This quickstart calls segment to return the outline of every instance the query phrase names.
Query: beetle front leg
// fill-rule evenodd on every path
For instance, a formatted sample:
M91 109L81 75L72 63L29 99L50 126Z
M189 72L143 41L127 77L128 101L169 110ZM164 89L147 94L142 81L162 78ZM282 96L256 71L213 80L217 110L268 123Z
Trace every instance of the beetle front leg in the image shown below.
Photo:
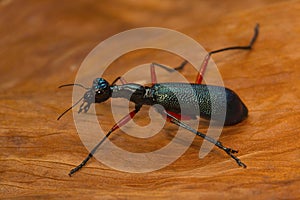
M136 114L140 109L141 107L140 105L136 105L135 110L132 111L124 117L112 127L103 139L95 146L84 160L78 165L70 171L69 176L71 176L78 171L84 166L85 166L88 161L92 158L97 151L98 149L102 144L111 134L112 133L116 130L128 123Z

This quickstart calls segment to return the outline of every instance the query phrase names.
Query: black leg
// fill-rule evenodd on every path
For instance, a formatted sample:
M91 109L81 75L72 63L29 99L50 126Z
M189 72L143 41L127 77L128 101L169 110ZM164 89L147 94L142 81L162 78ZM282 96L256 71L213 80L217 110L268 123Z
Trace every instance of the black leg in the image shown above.
M163 113L171 120L172 124L173 123L192 132L193 133L212 143L216 146L224 151L236 161L239 166L246 168L247 166L239 159L235 156L233 154L238 152L239 151L229 148L228 148L222 145L222 143L194 129L181 121L172 115L166 112Z
M202 83L203 77L205 73L208 63L212 54L214 54L225 51L232 50L251 50L253 45L255 42L258 36L259 32L259 25L257 24L254 29L254 34L250 41L249 45L245 46L233 46L220 49L209 52L206 56L197 75L197 77L195 83L200 84ZM181 70L185 67L188 62L187 60L184 60L179 66L175 68L171 68L167 66L157 63L152 63L151 66L152 67L156 66L166 70L169 72L173 72L177 70ZM152 79L155 80L157 79Z
M152 63L150 66L151 79L152 83L152 84L156 84L157 83L157 79L155 70L155 66L158 67L159 67L166 70L167 71L171 73L171 72L175 72L174 71L183 69L184 67L188 62L186 60L182 62L181 65L175 68L171 68L167 66L160 64L156 63Z
M132 111L124 117L117 123L113 126L103 139L96 145L88 155L79 165L74 168L69 172L69 176L71 176L76 172L82 168L82 167L86 165L86 164L93 156L96 152L97 150L102 144L111 134L112 133L120 127L124 125L134 117L136 113L140 110L141 106L136 106L135 110Z
M249 45L245 46L233 46L220 49L209 52L206 56L202 63L199 71L197 75L197 77L195 83L200 84L201 84L206 70L208 64L211 56L213 54L230 50L251 50L253 45L255 42L258 36L259 32L259 25L257 24L254 29L254 34L250 41Z
M236 46L228 47L216 50L209 52L209 56L210 55L221 52L229 50L248 50L252 49L252 47L256 40L258 36L259 32L259 24L257 24L254 29L254 34L249 44L250 45L244 46Z
M159 67L163 69L164 69L169 72L173 72L177 70L181 70L185 67L188 62L187 60L184 60L180 65L174 68L171 68L167 66L157 63L153 63L150 65L154 66Z

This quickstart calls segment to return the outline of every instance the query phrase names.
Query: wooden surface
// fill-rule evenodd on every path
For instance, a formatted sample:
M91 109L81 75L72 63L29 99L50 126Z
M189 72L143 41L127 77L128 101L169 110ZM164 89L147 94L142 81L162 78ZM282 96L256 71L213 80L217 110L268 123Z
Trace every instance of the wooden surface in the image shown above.
M216 0L208 1L120 1L69 1L65 0L57 1L26 1L0 0L0 117L0 198L42 198L129 199L157 199L161 198L216 199L300 199L300 171L300 142L299 138L300 124L300 83L299 79L300 45L300 1L275 1L261 0L220 2ZM218 65L226 86L236 91L242 98L249 108L249 118L241 124L225 128L220 139L225 145L240 149L239 157L248 165L247 169L240 168L222 152L215 149L203 159L199 159L198 155L202 140L197 138L184 155L167 167L150 173L135 174L116 171L93 159L84 169L70 179L68 175L69 170L81 161L87 153L77 134L72 115L68 114L60 121L56 120L57 116L71 104L72 89L57 90L57 86L74 81L76 72L86 55L101 41L119 32L136 27L153 26L170 28L189 35L209 50L236 44L244 44L251 36L254 23L259 23L262 31L252 52L229 52L214 56L214 60ZM136 140L125 136L114 137L114 142L124 148L128 148L132 151L150 151L167 143L171 138L164 136L177 129L172 125L166 125L165 129L156 137L138 144ZM115 62L111 67L119 70L111 70L105 77L110 81L144 60L137 54ZM114 125L111 116L105 117L100 111L109 112L109 102L99 106L99 117L105 130ZM154 54L155 61L174 66L180 62L179 58L165 57ZM194 80L195 72L188 67L182 72L190 81ZM147 111L143 111L136 119L142 123ZM152 54L146 54L150 62Z

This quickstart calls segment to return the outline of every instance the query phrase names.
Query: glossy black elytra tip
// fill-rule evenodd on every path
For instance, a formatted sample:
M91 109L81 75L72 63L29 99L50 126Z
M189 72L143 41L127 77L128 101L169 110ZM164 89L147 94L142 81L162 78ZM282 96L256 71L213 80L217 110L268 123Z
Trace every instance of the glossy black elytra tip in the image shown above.
M143 105L151 105L160 104L165 109L156 109L159 113L167 117L169 121L195 134L212 143L234 159L239 166L246 168L246 165L238 158L234 154L239 151L223 146L221 142L214 139L194 129L183 122L180 118L193 119L199 116L210 120L212 115L216 116L224 114L226 112L224 125L234 125L244 120L248 114L248 109L236 93L230 89L217 86L207 85L201 84L204 73L211 55L230 50L250 50L258 37L259 27L260 26L256 25L253 36L248 46L235 46L224 48L209 52L202 64L200 71L197 76L196 83L156 83L155 67L160 67L170 72L183 69L188 62L185 60L176 68L172 68L156 63L151 64L151 68L152 86L145 86L133 83L127 83L120 77L116 78L110 85L104 78L96 78L93 82L91 88L87 88L80 84L71 84L63 85L60 87L71 86L78 86L87 90L81 99L59 116L58 120L66 113L83 100L78 113L84 112L88 111L92 103L101 103L111 98L126 98L135 104L135 109L114 125L102 140L98 143L84 160L76 167L70 171L69 175L71 176L83 167L95 153L99 147L110 135L113 132L125 124L137 114ZM218 108L224 101L224 97L226 101L226 110L218 109L212 109L212 104ZM115 85L118 80L122 81L123 85ZM181 110L185 110L185 115L181 116ZM219 94L224 94L220 91L225 91L225 97ZM199 109L199 113L194 111Z

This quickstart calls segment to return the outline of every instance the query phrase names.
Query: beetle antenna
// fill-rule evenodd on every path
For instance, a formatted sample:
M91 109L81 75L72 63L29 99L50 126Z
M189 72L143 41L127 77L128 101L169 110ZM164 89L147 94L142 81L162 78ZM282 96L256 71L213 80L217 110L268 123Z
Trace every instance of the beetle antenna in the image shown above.
M91 89L84 86L81 84L73 83L75 84L67 84L59 86L58 88L66 87L71 86L78 86L83 88L87 90Z
M85 97L80 98L75 104L74 104L69 108L62 113L57 119L58 120L65 114L70 110L76 106L78 103L79 105L79 102Z

